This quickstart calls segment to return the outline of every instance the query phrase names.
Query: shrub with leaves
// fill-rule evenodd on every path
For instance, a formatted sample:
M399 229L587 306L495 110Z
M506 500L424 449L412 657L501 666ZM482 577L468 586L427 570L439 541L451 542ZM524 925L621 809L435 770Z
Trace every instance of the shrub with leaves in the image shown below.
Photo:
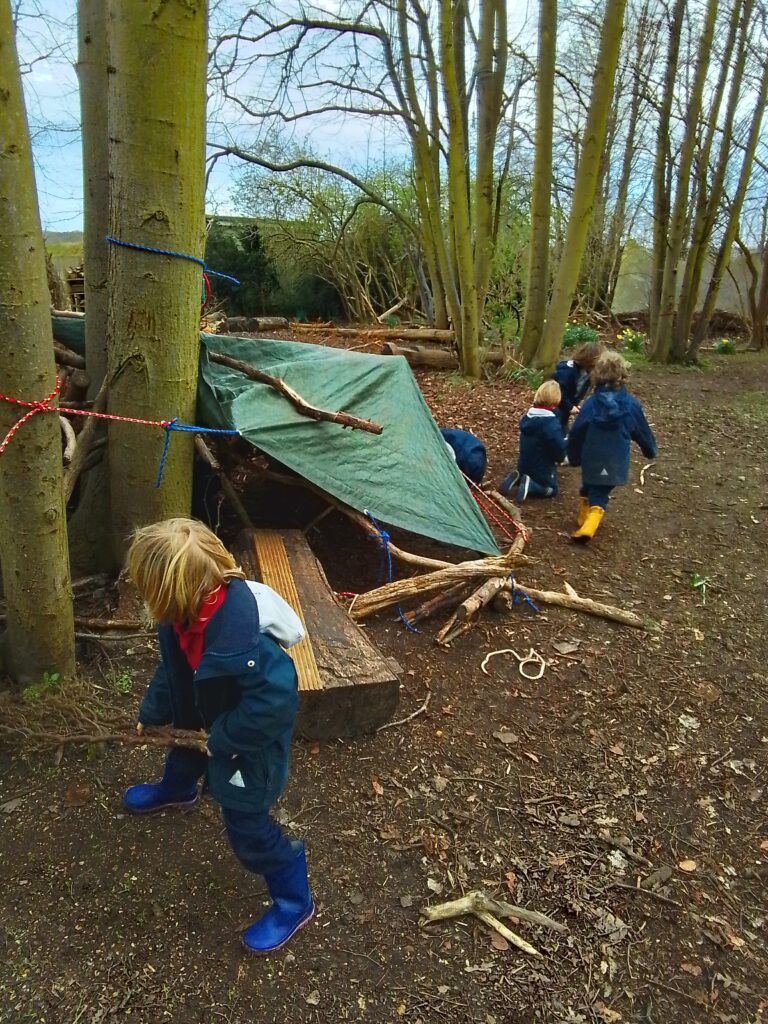
M645 354L647 342L647 336L643 333L630 328L625 328L617 337L617 344L620 350L625 353L640 354Z
M542 371L531 367L526 367L516 363L512 362L501 368L500 373L502 377L509 381L516 383L525 385L535 392L543 382L544 376Z
M562 344L562 349L570 349L585 344L593 343L597 341L598 334L596 330L584 324L574 324L568 323L563 335Z
M736 351L736 340L732 338L727 338L723 337L716 340L713 347L714 351L719 354L726 355L734 354Z

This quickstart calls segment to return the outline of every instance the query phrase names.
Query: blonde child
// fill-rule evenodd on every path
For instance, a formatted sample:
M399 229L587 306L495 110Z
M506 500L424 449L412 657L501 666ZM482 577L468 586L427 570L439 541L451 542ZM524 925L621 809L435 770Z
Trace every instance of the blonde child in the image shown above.
M561 389L556 381L550 380L543 383L535 393L533 405L520 420L520 440L517 470L509 474L501 483L499 488L502 495L508 495L517 486L517 500L521 502L530 497L552 498L558 495L557 464L564 460L566 444L556 411L561 400Z
M140 705L137 727L173 725L178 728L207 730L208 754L176 747L168 752L162 781L131 786L124 794L124 806L134 814L148 814L172 806L190 807L197 801L200 778L220 807L232 851L246 869L264 875L272 902L271 909L243 933L243 943L252 952L267 954L281 947L313 916L314 906L308 883L304 843L287 839L269 813L286 783L291 739L298 699L295 665L274 637L288 644L302 635L300 624L291 609L271 590L246 582L243 573L219 539L204 525L191 519L173 519L138 530L128 556L129 573L157 624L161 660ZM260 628L258 593L269 619L269 635Z
M636 441L646 458L653 459L657 454L657 444L640 403L626 389L629 366L617 351L605 351L598 359L593 374L595 391L585 403L572 426L567 440L567 451L570 465L582 467L581 497L576 530L572 535L575 541L586 542L593 538L605 514L613 487L627 484L630 461L630 441Z

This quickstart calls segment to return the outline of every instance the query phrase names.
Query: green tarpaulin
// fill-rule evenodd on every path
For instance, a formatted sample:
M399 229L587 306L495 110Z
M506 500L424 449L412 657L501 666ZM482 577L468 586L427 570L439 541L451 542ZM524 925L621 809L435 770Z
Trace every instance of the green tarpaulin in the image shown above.
M452 545L493 554L499 551L492 535L439 432L406 361L402 357L376 356L294 342L201 335L201 371L198 395L198 422L203 426L235 428L256 447L337 498L360 511L368 510L377 520ZM341 427L336 423L314 421L299 414L288 401L266 385L254 383L239 373L207 360L207 346L283 379L310 403L326 410L342 410L383 425L381 436ZM82 321L54 318L54 336L71 347L82 352Z

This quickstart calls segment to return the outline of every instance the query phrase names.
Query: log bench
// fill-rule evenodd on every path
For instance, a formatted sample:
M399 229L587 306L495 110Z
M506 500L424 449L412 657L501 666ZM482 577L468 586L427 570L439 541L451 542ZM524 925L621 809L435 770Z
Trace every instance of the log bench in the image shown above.
M374 731L391 718L399 702L399 665L392 659L384 657L361 629L352 621L331 590L321 566L309 547L301 530L255 530L242 532L235 546L235 554L248 577L270 586L294 608L305 626L307 637L289 650L297 669L300 698L296 732L308 739L347 738Z

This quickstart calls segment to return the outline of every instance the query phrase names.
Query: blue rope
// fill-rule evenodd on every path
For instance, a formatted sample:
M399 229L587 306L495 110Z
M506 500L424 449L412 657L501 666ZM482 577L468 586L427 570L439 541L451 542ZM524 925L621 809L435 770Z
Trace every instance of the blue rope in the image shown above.
M235 429L226 429L208 428L181 423L174 418L164 427L165 433L164 442L156 476L155 487L159 489L161 485L166 461L169 451L171 435L172 431L201 434L240 435L240 431Z
M532 600L526 593L517 590L515 582L514 576L510 571L509 578L511 581L511 589L512 603L513 607L521 601L529 606L533 612L538 614L540 610Z
M382 554L377 583L378 586L383 575L385 566L387 570L387 582L392 582L393 578L393 572L392 559L390 549L390 537L387 531L383 530L368 510L364 508L363 513L370 521L377 533L377 537L382 549ZM396 607L400 619L408 631L417 634L419 630L409 623L402 610L399 604Z
M211 270L203 260L192 255L176 251L169 250L151 247L135 243L126 242L109 235L104 239L111 244L143 252L179 258L195 263L201 267L204 272L212 276L227 280L237 285L241 283L239 280L229 275Z

